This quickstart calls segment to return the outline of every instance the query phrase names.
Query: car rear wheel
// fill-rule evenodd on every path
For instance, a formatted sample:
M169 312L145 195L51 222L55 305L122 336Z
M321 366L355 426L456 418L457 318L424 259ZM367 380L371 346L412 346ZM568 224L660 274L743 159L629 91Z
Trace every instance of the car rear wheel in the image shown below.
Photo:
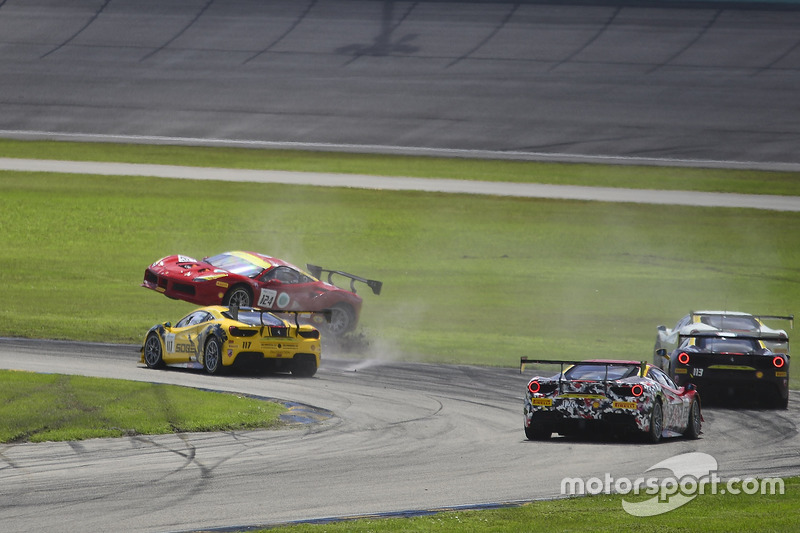
M687 429L685 436L691 439L698 439L701 432L702 421L699 402L694 399L690 407Z
M223 300L223 305L230 306L247 307L251 307L253 299L249 288L241 285L234 287L227 292Z
M661 441L663 429L663 412L661 403L657 400L654 404L650 420L650 428L647 434L648 440L652 443L658 443Z
M331 314L330 323L326 324L325 330L337 337L342 335L352 329L355 323L355 313L350 305L343 303L338 303L331 308Z
M162 349L161 342L158 336L154 331L147 336L144 346L144 356L145 362L148 368L160 368L164 366L162 355Z
M317 371L317 366L316 357L311 354L296 354L293 359L293 365L291 371L294 376L299 377L311 377L315 375Z
M219 374L223 371L221 344L219 340L215 337L211 337L207 342L205 346L203 362L204 368L208 374Z

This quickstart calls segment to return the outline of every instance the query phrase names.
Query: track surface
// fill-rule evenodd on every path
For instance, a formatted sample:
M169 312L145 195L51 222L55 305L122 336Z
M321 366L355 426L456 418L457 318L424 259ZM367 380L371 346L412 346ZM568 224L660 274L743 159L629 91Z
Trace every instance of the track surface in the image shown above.
M283 430L100 439L80 442L9 445L0 446L0 521L6 531L181 531L220 527L263 525L296 520L559 497L562 477L641 477L658 462L684 452L699 451L711 454L718 461L720 477L799 475L800 438L796 427L800 406L793 398L788 411L706 410L705 434L697 441L673 439L656 446L626 441L587 442L559 439L543 443L527 442L522 431L522 399L526 380L517 370L372 361L327 360L314 379L296 379L286 376L249 377L245 375L214 377L190 371L154 371L138 364L137 346L0 339L0 367L47 372L72 373L213 388L264 396L297 399L336 412L327 422Z
M262 142L291 146L386 151L393 147L549 154L800 164L800 104L796 94L800 83L800 13L792 3L776 8L731 2L696 3L670 2L631 6L611 1L588 5L495 1L289 0L265 2L250 0L87 0L82 2L1 0L0 9L0 135L29 137L31 132L106 135L111 140L155 142L155 138Z
M500 152L558 157L593 156L797 165L800 161L800 43L798 10L741 9L737 4L718 3L704 7L654 7L545 5L531 2L414 2L323 0L264 2L245 0L88 0L84 2L0 0L0 135L21 137L137 139L143 142L179 138L262 145L389 151L389 147ZM705 451L718 459L720 476L800 475L797 401L786 412L707 410L705 435L698 441L672 440L658 446L613 442L526 442L521 428L524 379L515 370L327 360L315 379L233 376L217 379L193 372L150 371L137 365L136 347L0 340L0 367L166 382L302 401L331 410L337 415L325 423L278 431L175 435L0 447L0 524L7 531L169 531L267 524L301 519L557 497L562 477L642 476L655 463L686 451Z

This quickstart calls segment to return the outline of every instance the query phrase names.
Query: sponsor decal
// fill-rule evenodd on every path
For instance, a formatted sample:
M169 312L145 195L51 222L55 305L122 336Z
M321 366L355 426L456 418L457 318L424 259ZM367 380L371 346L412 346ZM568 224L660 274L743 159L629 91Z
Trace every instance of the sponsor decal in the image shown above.
M166 352L171 353L175 353L175 334L165 334L164 336L165 348Z
M689 371L685 368L676 368L675 371L676 374L687 374L688 372Z
M223 288L228 288L229 286L229 284L225 282L219 281L218 282L217 280L216 285Z
M285 308L289 305L290 301L290 297L287 293L283 292L278 296L277 301L277 306L280 308Z
M784 371L776 371L775 376L778 377L787 377L788 375L788 373Z
M277 291L268 289L261 289L261 290L258 302L258 307L268 308L272 308L275 302L277 295Z
M181 263L196 263L197 261L191 257L182 255L178 255L178 262Z
M638 409L638 404L635 402L615 401L611 404L613 408L624 409Z
M532 398L531 400L531 404L535 406L552 406L553 403L551 398Z

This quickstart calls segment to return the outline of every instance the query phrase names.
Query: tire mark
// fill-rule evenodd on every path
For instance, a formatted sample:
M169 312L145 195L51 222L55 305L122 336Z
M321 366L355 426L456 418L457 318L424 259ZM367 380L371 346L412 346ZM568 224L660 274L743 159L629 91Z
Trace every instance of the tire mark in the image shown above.
M394 6L393 0L385 0L383 8L382 25L381 30L372 45L353 45L337 50L340 53L353 53L353 57L343 65L347 66L364 56L384 56L389 55L395 50L402 50L411 48L404 44L405 38L400 39L397 44L392 44L391 40L391 36L410 15L420 2L415 2L410 5L404 14L402 14L396 22L392 23L392 14Z
M572 53L567 57L553 65L548 71L550 72L571 61L579 54L587 49L605 33L613 23L621 11L623 6L620 6L614 11L608 19L596 33L579 48Z
M201 16L205 13L215 0L208 0L206 4L202 7L192 20L184 27L177 32L174 36L163 44L140 59L140 63L148 59L164 49L180 37L192 26L197 22Z
M500 23L495 27L493 31L474 47L459 57L455 59L445 67L445 69L449 68L466 59L483 47L501 31L507 24L517 11L519 8L520 4L516 2L511 9Z
M317 4L317 0L311 0L304 11L303 11L289 28L282 34L260 51L249 57L242 62L242 65L246 64L260 56L268 52L268 51L279 43L290 34L302 23L313 8Z
M766 65L762 67L752 74L752 76L756 76L764 72L772 69L775 65L788 56L797 50L800 46L800 40L775 59Z
M715 12L713 16L691 41L687 43L684 47L679 50L660 64L655 66L649 70L646 74L651 74L668 65L696 44L702 37L706 35L708 31L716 22L724 11L725 10L720 9Z
M68 44L89 27L98 17L105 9L112 0L106 0L103 4L85 24L75 33L60 44L51 50L42 55L41 55L39 59L43 59L55 52L59 50Z

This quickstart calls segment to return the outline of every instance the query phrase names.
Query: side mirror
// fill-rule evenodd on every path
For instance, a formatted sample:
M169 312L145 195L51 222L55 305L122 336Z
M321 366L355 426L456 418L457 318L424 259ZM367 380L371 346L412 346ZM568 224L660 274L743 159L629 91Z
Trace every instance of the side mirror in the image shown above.
M166 322L163 324L165 328L170 328L171 326L171 322Z
M280 280L276 279L271 279L266 281L266 285L269 286L278 286L283 284L284 283Z
M661 348L656 351L656 355L669 359L669 357L667 355L666 349Z
M687 391L692 391L696 390L696 385L693 383L687 383L684 388Z

